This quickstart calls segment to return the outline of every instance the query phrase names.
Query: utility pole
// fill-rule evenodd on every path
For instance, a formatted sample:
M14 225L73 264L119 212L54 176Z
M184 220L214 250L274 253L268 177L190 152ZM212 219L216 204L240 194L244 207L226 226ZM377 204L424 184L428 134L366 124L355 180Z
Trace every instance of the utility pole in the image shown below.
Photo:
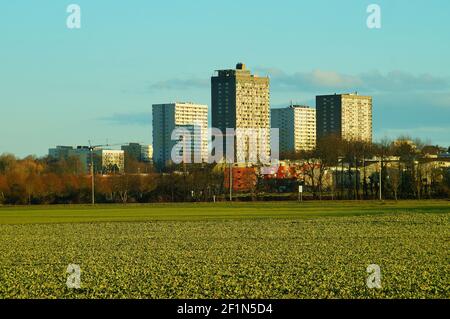
M94 171L93 152L93 147L90 147L90 160L91 184L91 197L92 205L95 205L95 183L94 179L95 179L94 175Z
M366 168L365 155L365 151L363 154L363 199L366 199L367 186L366 183Z
M358 177L359 179L358 172L358 167L357 158L355 154L354 158L355 168L355 175L354 173L355 181L354 185L355 189L355 200L358 200L358 193L359 189L358 184Z
M233 167L233 163L230 162L229 175L229 198L231 203L232 199L232 195L233 183L233 175L232 177L233 173L232 171Z
M379 198L381 202L382 200L382 156L380 156L380 162L379 160L380 165L379 178Z
M94 166L94 159L93 152L95 148L101 147L114 146L123 145L126 143L115 144L95 145L91 145L91 141L89 141L90 161L91 187L91 201L92 205L95 205L95 185Z
M344 199L344 159L345 158L341 157L341 174L340 178L341 182L340 189L341 187L341 199Z

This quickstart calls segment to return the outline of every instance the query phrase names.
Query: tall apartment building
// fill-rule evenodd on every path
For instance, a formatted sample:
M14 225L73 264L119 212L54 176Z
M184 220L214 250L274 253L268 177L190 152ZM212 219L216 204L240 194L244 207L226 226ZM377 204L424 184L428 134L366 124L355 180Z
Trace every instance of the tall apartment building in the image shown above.
M316 110L308 106L297 105L293 105L287 108L271 109L271 128L279 128L279 152L296 152L313 150L316 145Z
M199 104L189 103L170 103L168 104L156 104L152 106L153 122L153 159L154 163L161 167L165 166L173 160L171 157L172 149L178 141L172 140L172 132L177 128L182 128L190 132L192 145L191 154L191 158L184 160L194 162L195 154L206 162L208 158L208 138L207 134L208 124L208 106Z
M334 134L345 140L354 141L359 141L372 142L372 97L368 96L360 96L356 93L350 94L340 94L316 96L317 136L318 138Z
M270 154L270 102L269 81L269 77L259 77L251 74L244 64L238 62L236 69L224 70L218 70L215 76L211 77L212 117L212 126L221 130L224 135L226 134L226 129L251 129L258 130L262 129L265 133L258 136L256 146L256 150L257 154L264 153L267 158ZM249 138L236 136L235 139L235 162L237 158L249 159L250 142ZM224 137L223 155L227 154L225 137Z

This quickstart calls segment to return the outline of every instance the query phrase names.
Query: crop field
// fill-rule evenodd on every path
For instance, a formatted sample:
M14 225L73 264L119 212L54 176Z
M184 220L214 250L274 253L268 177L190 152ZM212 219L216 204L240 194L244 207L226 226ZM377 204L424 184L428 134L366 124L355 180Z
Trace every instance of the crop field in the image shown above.
M0 298L309 298L449 298L450 201L406 201L402 202L311 202L187 204L73 206L0 207ZM369 288L365 282L369 274L366 270L369 264L379 265L381 272L381 288ZM80 289L71 289L66 286L68 264L80 265Z

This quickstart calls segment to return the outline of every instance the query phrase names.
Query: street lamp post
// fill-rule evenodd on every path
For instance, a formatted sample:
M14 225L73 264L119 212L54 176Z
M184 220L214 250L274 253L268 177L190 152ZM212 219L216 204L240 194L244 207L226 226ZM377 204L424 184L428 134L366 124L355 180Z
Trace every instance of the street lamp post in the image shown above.
M230 161L229 176L229 198L230 202L232 202L232 198L233 182L233 175L232 177L233 173L232 171L233 169L233 165Z
M380 165L379 178L379 200L382 201L382 156L380 156L380 162L379 160Z
M95 190L94 161L94 153L93 155L94 149L95 149L99 147L116 146L125 144L126 143L114 144L95 145L91 145L91 141L89 141L90 161L91 187L91 201L92 205L95 205Z
M94 172L93 153L93 147L90 147L90 160L91 184L91 199L92 205L95 205L95 181Z

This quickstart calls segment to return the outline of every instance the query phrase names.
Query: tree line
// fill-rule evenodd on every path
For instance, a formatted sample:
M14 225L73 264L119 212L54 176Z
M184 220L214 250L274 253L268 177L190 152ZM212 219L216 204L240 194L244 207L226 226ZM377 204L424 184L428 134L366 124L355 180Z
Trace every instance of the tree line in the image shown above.
M280 157L290 160L297 160L303 163L303 172L302 177L312 194L313 198L320 198L324 196L343 199L371 199L378 198L381 190L382 198L391 199L401 199L442 198L448 197L450 193L450 165L442 165L442 163L448 163L450 159L438 161L437 156L450 150L438 146L428 145L419 139L412 139L408 137L401 137L394 141L385 138L378 143L371 143L356 141L345 141L335 136L330 136L318 140L315 150L283 154ZM331 176L333 181L329 182Z
M211 165L207 166L190 167L188 171L180 171L177 166L163 173L155 173L151 165L129 160L124 174L95 175L95 194L97 203L135 203L189 201L206 201L223 192L222 173L214 170ZM31 204L75 204L91 202L91 176L85 173L84 168L76 157L71 157L67 159L56 160L49 157L39 158L30 156L20 159L10 154L2 154L0 158L0 204L26 205Z
M405 199L448 198L450 194L450 169L444 165L435 165L436 161L429 157L448 150L435 146L430 146L416 139L402 138L394 142L385 139L378 143L348 142L332 136L318 140L315 150L281 154L281 158L297 163L298 175L281 179L272 178L262 175L255 169L252 177L247 175L249 187L235 196L252 200L276 198L277 194L284 193L286 198L296 198L298 186L304 185L306 199L375 199L379 197L380 187L384 199ZM206 164L191 164L170 166L163 171L155 171L152 165L138 162L126 157L124 174L95 175L95 194L97 203L128 203L200 201L227 200L229 192L224 171L228 168L222 165ZM2 154L0 158L0 204L66 204L89 203L91 199L91 178L76 157L58 160L47 157L40 158L29 156L21 159L9 154ZM380 164L382 168L374 171L373 167ZM370 161L375 156L378 160Z

